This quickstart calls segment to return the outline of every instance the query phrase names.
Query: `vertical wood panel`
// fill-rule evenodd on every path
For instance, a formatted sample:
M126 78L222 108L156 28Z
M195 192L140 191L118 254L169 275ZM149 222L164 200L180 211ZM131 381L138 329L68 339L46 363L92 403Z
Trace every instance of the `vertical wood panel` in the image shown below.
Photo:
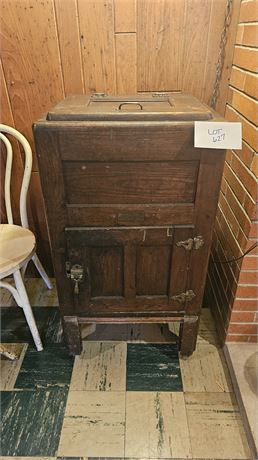
M211 98L215 81L216 72L221 34L223 29L224 19L224 14L217 14L218 10L221 12L225 11L227 0L212 0L210 19L210 24L208 37L207 52L205 63L205 68L202 89L202 100L209 104Z
M56 16L61 58L64 82L65 95L72 94L77 94L84 93L84 89L82 69L80 40L79 31L78 17L77 4L76 0L55 0L55 6Z
M116 34L115 38L116 50L116 72L117 90L117 94L134 94L137 92L136 69L136 34Z
M114 0L115 14L115 32L136 32L136 0Z
M234 51L234 46L236 37L237 27L239 15L240 10L241 0L234 0L233 3L232 17L228 33L228 37L226 46L225 51L225 57L223 70L220 85L220 90L218 100L216 106L216 110L223 115L225 111L226 105L226 101L228 88L228 84L230 77ZM225 14L225 12L222 13Z
M206 59L208 37L210 22L211 4L212 4L211 0L186 0L186 10L184 28L184 42L183 65L183 75L181 88L182 90L199 98L201 97L204 80L205 63Z
M93 92L98 92L115 93L116 89L115 54L114 27L114 21L113 0L78 0L78 4L80 31L82 51L83 67L85 87L86 93Z
M23 173L23 163L20 149L18 143L10 138L13 148L13 157L12 180L12 187L11 191L12 195L12 207L14 222L18 224L20 223L19 208L19 194ZM0 122L9 126L14 127L14 121L7 88L4 72L3 73L2 61L0 61L0 83L1 93L0 116ZM1 141L0 156L1 184L0 194L1 204L1 222L7 222L6 212L4 200L4 187L5 165L6 156L5 147L3 147Z
M149 91L176 90L181 89L182 55L183 33L183 23L185 0L138 0L137 20L138 20L137 40L138 66L138 91Z
M4 0L1 4L0 34L2 53L2 60L16 128L22 132L32 144L31 124L52 105L63 97L62 80L53 4L51 0L44 0L37 2L30 0ZM36 170L36 161L33 166Z

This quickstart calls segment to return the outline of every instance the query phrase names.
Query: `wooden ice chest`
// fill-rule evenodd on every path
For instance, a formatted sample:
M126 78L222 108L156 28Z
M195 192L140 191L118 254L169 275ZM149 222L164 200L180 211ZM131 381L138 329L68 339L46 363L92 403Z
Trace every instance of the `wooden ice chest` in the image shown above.
M67 97L34 125L34 132L38 162L47 215L60 307L69 348L72 354L79 354L81 350L80 323L121 323L152 322L163 323L180 321L180 347L182 355L190 355L195 348L213 228L222 174L225 151L194 148L194 120L221 120L217 114L194 98L180 93L152 94L127 97L107 96L103 94Z

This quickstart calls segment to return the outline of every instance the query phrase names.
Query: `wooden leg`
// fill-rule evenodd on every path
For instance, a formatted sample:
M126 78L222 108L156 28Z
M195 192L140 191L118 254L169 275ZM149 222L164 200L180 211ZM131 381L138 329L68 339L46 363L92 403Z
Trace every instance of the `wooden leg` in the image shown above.
M82 340L84 339L95 332L96 330L96 323L81 323L81 327L80 328L81 332L81 336Z
M199 316L186 316L184 317L184 321L180 326L180 354L182 358L186 358L190 356L194 351L196 346L197 337L199 322Z
M75 355L80 355L82 350L81 335L80 328L77 317L69 316L65 316L64 319L64 331L66 339L70 354L74 356Z

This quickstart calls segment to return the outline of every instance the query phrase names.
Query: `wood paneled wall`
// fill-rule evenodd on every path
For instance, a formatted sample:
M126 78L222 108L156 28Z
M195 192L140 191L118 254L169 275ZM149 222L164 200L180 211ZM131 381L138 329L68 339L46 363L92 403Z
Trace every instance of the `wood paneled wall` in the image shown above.
M1 63L0 67L1 101L1 122L14 126L26 136L33 146L31 126L36 119L67 94L76 93L103 92L117 94L126 94L145 91L161 91L182 90L196 96L208 104L214 85L221 33L223 26L227 0L1 0L0 29ZM47 267L51 267L49 245L36 158L34 156L29 205L31 227L36 231L39 244L39 252ZM218 111L224 112L229 73L231 66L239 10L240 0L233 0L233 13L226 50L225 61L217 107ZM21 151L16 147L15 176L13 186L16 211L19 183L18 179L23 161Z

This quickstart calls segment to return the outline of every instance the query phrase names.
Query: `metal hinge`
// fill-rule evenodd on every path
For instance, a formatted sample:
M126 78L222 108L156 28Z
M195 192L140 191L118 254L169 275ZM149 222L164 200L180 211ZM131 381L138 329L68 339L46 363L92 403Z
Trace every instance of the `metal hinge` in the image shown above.
M72 267L69 261L67 261L66 264L66 270L67 278L68 278L75 282L74 291L75 294L79 294L79 283L83 281L84 273L83 267L81 265L77 264L74 264Z
M188 290L185 292L171 297L171 299L176 301L180 303L189 302L194 298L196 297L196 295L192 290Z
M194 249L194 250L198 250L199 249L204 245L204 241L202 236L200 235L197 236L193 238L190 238L186 240L177 242L176 245L179 247L184 247L185 250L190 251Z

